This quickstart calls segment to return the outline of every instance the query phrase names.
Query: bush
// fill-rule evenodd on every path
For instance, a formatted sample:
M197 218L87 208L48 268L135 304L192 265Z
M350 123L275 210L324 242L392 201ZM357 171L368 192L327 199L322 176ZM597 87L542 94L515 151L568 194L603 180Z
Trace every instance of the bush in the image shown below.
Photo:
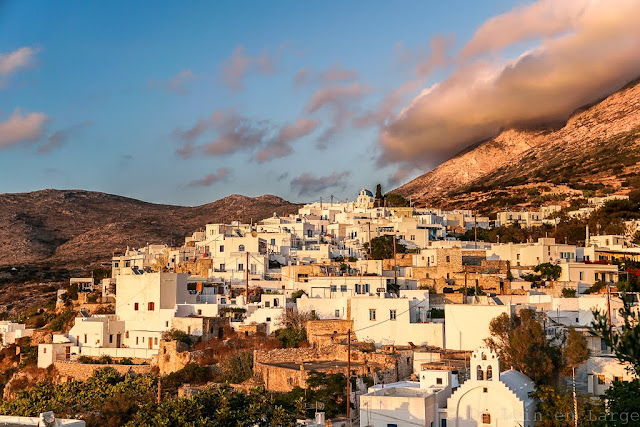
M78 362L84 364L94 364L94 360L92 358L83 355L78 358Z
M253 376L253 352L249 350L235 352L220 364L221 381L235 384L239 384L249 379Z
M103 355L98 359L97 363L100 364L110 364L112 363L112 359L111 356L107 355Z
M162 339L168 341L179 341L191 346L193 342L192 337L185 332L181 330L177 329L172 329L167 331L163 332Z
M55 318L50 322L49 326L52 331L62 331L68 321L75 317L75 313L72 309L67 309Z
M563 288L562 291L562 297L565 298L575 298L577 293L576 289L567 288Z
M125 357L121 359L119 363L122 365L133 365L132 359L127 357Z

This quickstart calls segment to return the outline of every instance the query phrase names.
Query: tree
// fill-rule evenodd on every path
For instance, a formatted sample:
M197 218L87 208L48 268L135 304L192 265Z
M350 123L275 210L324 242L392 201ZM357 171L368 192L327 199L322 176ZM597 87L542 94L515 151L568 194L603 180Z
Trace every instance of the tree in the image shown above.
M573 368L588 360L591 354L587 341L583 335L578 332L575 328L571 327L568 332L564 345L562 349L562 354L565 368L564 373L571 376Z
M375 200L379 208L383 200L382 188L380 183L379 182L376 186Z
M364 244L364 248L366 252L369 252L369 246L371 246L371 253L372 259L380 260L385 259L393 259L394 249L393 244L395 236L391 235L383 235L372 239ZM406 253L407 251L406 247L400 243L396 241L396 253Z
M537 273L539 273L544 280L554 281L558 279L562 272L562 266L556 265L549 263L543 263L535 266L533 270Z
M572 393L566 388L557 389L548 385L539 385L531 396L536 399L537 405L535 420L536 420L536 426L547 427L574 427L574 421L573 419L574 405ZM588 420L598 418L603 411L603 406L600 402L592 400L588 395L577 394L578 403L582 416L579 420L579 425L583 426L589 425Z
M249 350L242 351L238 351L229 356L220 364L221 376L221 380L224 382L228 382L234 384L239 384L249 379L253 376L253 352Z
M567 288L563 288L561 294L563 298L575 298L577 293L576 289Z
M619 311L618 317L623 320L623 326L619 329L613 328L609 321L608 313L597 309L592 311L594 319L589 331L592 335L600 337L612 350L616 357L622 362L629 363L636 376L640 376L640 326L638 313L632 305L630 298L622 295L623 306Z
M310 312L302 312L291 309L287 309L281 320L281 321L283 327L276 332L276 337L282 344L284 348L297 347L307 339L306 330L306 322L309 320L313 320L318 319L316 315Z
M410 205L409 201L401 195L396 193L387 193L385 196L386 203L387 207L409 207Z
M518 316L511 317L504 313L490 321L490 329L491 337L485 340L486 344L498 353L502 363L506 366L512 367L528 376L537 383L549 383L553 381L562 363L561 350L553 346L547 341L545 331L535 317L535 310L525 309L520 311Z

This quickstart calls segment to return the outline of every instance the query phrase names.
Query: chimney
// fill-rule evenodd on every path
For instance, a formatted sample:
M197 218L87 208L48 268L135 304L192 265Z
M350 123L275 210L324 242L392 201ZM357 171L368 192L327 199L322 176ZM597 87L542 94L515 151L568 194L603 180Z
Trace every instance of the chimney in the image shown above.
M585 243L585 247L587 247L589 246L590 236L589 230L589 226L587 223L586 228Z

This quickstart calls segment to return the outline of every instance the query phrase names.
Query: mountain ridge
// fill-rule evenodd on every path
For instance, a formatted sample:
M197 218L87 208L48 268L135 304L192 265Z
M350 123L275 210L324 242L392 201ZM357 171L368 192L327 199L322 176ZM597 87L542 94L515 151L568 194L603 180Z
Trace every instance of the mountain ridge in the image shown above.
M178 243L187 235L211 222L248 221L257 221L275 213L286 214L294 212L300 205L289 202L275 195L266 195L251 197L234 194L212 202L196 206L183 206L152 203L124 196L85 190L66 190L47 189L24 193L10 193L0 194L0 265L10 265L36 263L41 264L60 263L69 266L75 266L109 261L112 249L143 246L149 243Z
M625 176L636 172L640 151L640 79L635 79L618 91L590 105L577 108L563 126L534 127L527 129L507 129L483 142L473 144L432 170L399 187L393 191L411 199L419 204L437 207L475 207L491 199L491 193L507 190L517 193L518 187L536 185L565 186L569 189L578 189L587 185L596 185L599 179L611 191L625 190L622 186ZM607 172L594 165L593 159L604 159L612 166ZM587 162L595 173L590 176L585 168ZM610 147L608 152L601 147Z

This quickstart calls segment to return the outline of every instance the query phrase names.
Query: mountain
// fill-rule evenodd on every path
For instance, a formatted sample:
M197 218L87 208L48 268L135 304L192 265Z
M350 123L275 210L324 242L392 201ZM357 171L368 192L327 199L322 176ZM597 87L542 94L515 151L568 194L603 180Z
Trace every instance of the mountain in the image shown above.
M476 144L430 171L393 191L424 205L440 207L478 207L486 210L493 203L499 205L506 200L528 204L527 196L536 195L535 187L543 196L560 192L576 194L585 189L604 192L620 191L638 171L638 162L640 158L640 81L634 81L615 93L596 103L579 109L561 126L541 126L535 129L509 129L488 140Z
M208 223L259 220L277 213L288 214L297 210L298 206L273 195L265 195L252 198L239 195L232 195L208 204L192 207L155 204L115 195L81 190L43 190L29 193L0 194L0 265L31 264L61 264L67 266L76 266L91 263L108 261L114 249L143 246L149 243L169 243L180 244L184 237Z

